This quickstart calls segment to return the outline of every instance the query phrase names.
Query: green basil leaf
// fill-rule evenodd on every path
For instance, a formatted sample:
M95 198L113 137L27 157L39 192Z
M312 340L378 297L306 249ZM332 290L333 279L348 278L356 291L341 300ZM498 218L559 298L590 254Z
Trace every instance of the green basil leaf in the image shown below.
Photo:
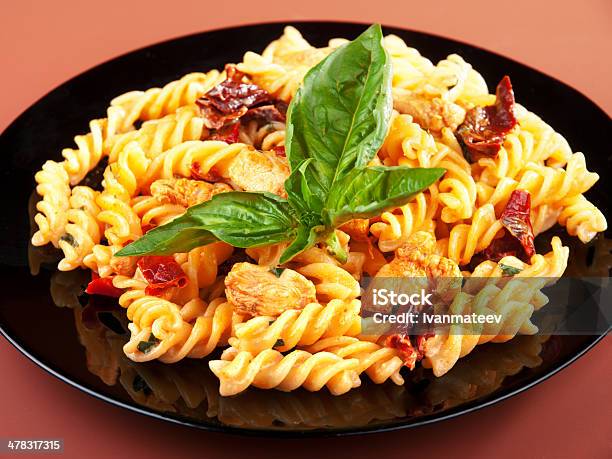
M290 205L295 209L300 216L312 213L320 214L324 206L324 204L321 198L324 194L323 190L313 174L310 165L313 158L308 158L301 163L294 169L289 177L285 182L285 188L287 192Z
M297 230L296 237L283 253L280 258L279 263L283 264L287 262L292 258L315 244L317 241L320 231L325 228L321 226L311 227L300 225Z
M194 207L194 216L201 220L203 226L221 240L235 247L245 248L271 244L284 241L292 237L297 227L298 223L293 216L290 206L287 201L271 193L241 192L229 192L216 195L212 200Z
M211 232L199 226L197 222L191 219L189 215L183 215L173 221L147 232L144 236L126 246L114 255L118 257L128 256L157 255L168 255L177 252L186 252L194 248L212 243L218 240ZM179 247L181 250L174 250Z
M326 240L327 248L330 254L336 258L341 264L345 264L348 260L348 252L342 247L338 238L335 231L333 231L330 236Z
M145 341L140 341L137 346L137 349L141 352L146 354L147 353L155 346L159 343L159 339L156 338L153 334L154 333L150 333L149 338Z
M116 255L121 256L176 253L185 252L193 248L218 240L224 241L234 246L243 248L271 244L291 239L298 224L287 201L271 193L239 192L229 192L216 195L211 200L189 208L184 215L147 233L141 238L119 251Z
M323 199L328 195L334 184L355 168L365 167L372 159L382 144L388 130L392 107L391 84L392 73L390 60L382 44L382 31L380 25L373 25L356 39L339 48L309 71L291 103L288 112L286 150L292 171L297 170L309 158L313 159L303 174L311 189L318 188ZM297 180L289 180L285 185L288 193L299 194L301 190Z
M391 208L397 207L405 204L417 193L428 187L437 180L445 173L445 169L435 168L418 168L377 166L361 169L355 169L343 177L341 181L337 183L327 202L327 207L324 211L323 220L326 226L334 228L350 220L357 218L369 218L377 215Z
M282 272L286 269L285 268L275 267L270 269L270 273L271 271L277 278L281 276Z
M499 265L502 271L504 277L505 276L513 276L520 273L523 269L519 268L501 263Z

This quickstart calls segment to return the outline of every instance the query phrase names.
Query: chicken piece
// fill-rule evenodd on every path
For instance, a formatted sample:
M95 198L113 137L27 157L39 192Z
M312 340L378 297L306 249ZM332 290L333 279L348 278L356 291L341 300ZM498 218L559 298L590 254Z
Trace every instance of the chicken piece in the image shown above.
M250 149L245 149L237 155L224 167L218 171L221 176L230 181L233 186L237 189L247 191L266 191L283 197L287 196L284 187L284 182L290 176L290 171L286 157L278 156L275 152L267 151L264 152Z
M369 219L355 219L349 221L338 228L350 236L351 240L358 241L367 241L369 232Z
M410 260L414 257L425 256L433 254L436 248L436 241L434 237L430 232L420 231L411 235L405 243L396 250L396 256L402 259Z
M455 103L446 101L440 98L435 98L431 99L423 95L404 90L395 90L393 96L393 105L396 110L403 114L407 114L412 116L415 122L419 124L422 128L432 132L439 132L445 127L450 128L453 132L463 123L466 113L465 109Z
M160 202L174 204L178 204L185 207L190 207L211 199L214 195L233 190L230 186L224 183L210 183L203 181L184 178L174 178L172 179L161 179L154 182L150 188L152 195L157 198Z
M408 286L405 280L400 284L403 291L409 290L417 292L422 288L429 292L433 293L435 298L445 303L449 303L461 289L462 275L458 265L453 261L445 257L440 256L434 253L435 247L435 238L429 233L422 231L414 233L401 247L396 250L394 259L379 270L375 277L382 278L400 279L413 278L412 282Z
M130 256L126 257L117 257L113 256L110 260L109 264L112 269L114 273L128 277L132 277L136 270L136 264L139 258Z
M263 315L276 317L286 310L294 309L301 310L308 304L316 301L316 292L314 284L296 271L289 269L284 269L278 278L268 267L255 265L247 262L235 263L225 279L226 293L227 298L233 305L236 312L253 316L259 316Z

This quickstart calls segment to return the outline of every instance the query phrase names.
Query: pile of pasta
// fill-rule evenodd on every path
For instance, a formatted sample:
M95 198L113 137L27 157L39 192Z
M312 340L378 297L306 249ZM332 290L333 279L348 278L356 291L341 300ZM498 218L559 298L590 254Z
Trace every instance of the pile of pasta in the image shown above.
M99 278L110 279L130 322L130 340L124 347L125 355L137 362L156 359L166 363L207 356L219 347L226 347L219 359L208 362L220 382L221 395L235 395L250 386L288 391L301 387L314 392L325 387L337 395L359 386L364 374L376 383L404 383L400 370L408 365L401 350L388 344L383 338L361 335L360 278L374 275L397 259L400 250L416 240L430 240L430 249L423 259L448 260L456 266L473 267L458 274L469 279L453 300L450 311L460 313L491 311L504 315L500 325L487 325L473 334L451 333L426 338L421 363L441 376L479 343L507 341L517 334L533 334L538 330L530 321L531 314L546 304L542 279L560 277L566 269L569 252L558 237L552 238L550 252L533 255L528 262L510 255L497 262L488 260L473 266L473 259L505 231L499 218L514 190L525 190L531 195L531 222L536 236L557 223L586 244L608 227L603 213L583 195L598 179L598 175L587 170L583 153L573 152L565 139L541 119L517 103L515 113L518 123L506 137L498 155L468 162L454 134L467 109L496 102L481 75L455 53L435 64L391 34L383 39L392 61L394 110L390 131L375 161L379 164L445 168L444 177L403 206L372 219L351 222L335 231L350 254L343 265L318 245L293 258L276 282L299 282L310 293L293 304L263 304L275 300L268 295L249 312L235 306L240 281L236 269L265 270L276 266L285 244L246 249L246 254L220 241L172 256L186 276L186 283L153 295L134 258L113 256L117 251L149 230L182 215L187 208L224 190L267 191L283 196L289 168L282 152L285 136L284 121L243 120L231 141L207 127L196 101L225 79L226 72L191 73L160 88L128 92L111 101L106 117L89 122L89 132L75 137L76 147L63 149L63 161L47 161L36 175L38 202L33 246L51 244L64 252L58 270L90 269ZM261 53L247 52L236 68L279 102L289 103L307 71L346 40L334 39L324 48L313 47L291 26ZM99 189L79 184L104 158L107 162ZM518 274L508 277L500 266L515 267ZM417 103L407 107L401 103L408 97Z

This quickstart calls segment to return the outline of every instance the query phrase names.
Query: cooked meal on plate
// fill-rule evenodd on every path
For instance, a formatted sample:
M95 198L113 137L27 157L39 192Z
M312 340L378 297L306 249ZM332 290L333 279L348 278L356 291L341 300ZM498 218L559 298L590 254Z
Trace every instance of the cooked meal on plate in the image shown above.
M547 250L537 253L533 238L558 224L585 244L608 227L603 213L583 195L600 177L587 169L584 153L573 151L561 134L516 101L510 75L489 83L459 55L453 54L435 64L395 35L383 36L381 27L374 24L353 41L337 38L321 49L311 45L291 26L259 54L247 51L241 62L203 73L190 73L159 88L127 92L110 101L105 118L91 120L88 132L75 136L75 146L62 150L63 161L47 160L35 177L39 196L33 246L52 245L64 252L58 270L91 270L87 294L116 297L128 319L130 336L122 351L134 362L156 360L170 364L186 358L203 359L221 347L214 360L203 361L220 381L220 395L234 395L251 386L289 391L299 388L343 394L360 385L362 378L403 385L403 373L421 365L441 377L480 343L508 341L518 334L532 335L539 331L530 318L549 301L542 289L564 274L570 253L557 236L549 238ZM499 314L501 321L473 326L470 332L402 333L371 334L364 331L363 280L425 278L426 290L448 301L449 312L465 315ZM89 180L90 172L102 169L103 178L99 187Z

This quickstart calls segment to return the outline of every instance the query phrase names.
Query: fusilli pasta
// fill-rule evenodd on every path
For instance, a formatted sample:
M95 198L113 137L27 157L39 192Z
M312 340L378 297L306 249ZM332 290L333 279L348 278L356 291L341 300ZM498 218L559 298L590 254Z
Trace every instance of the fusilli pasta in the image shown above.
M315 303L309 304L301 310L287 310L277 317L258 316L236 326L235 337L230 339L230 345L241 351L248 351L255 355L263 350L274 348L281 352L289 350L297 346L307 346L313 344L319 339L335 336L354 336L361 332L360 301L355 299L350 301L343 301L335 298L326 305Z
M231 347L223 352L221 360L213 360L209 362L210 368L220 381L220 393L224 396L233 395L244 390L249 386L267 389L273 388L285 391L289 391L302 387L310 391L318 391L325 385L333 395L340 395L361 384L356 371L359 364L358 359L344 359L334 354L327 352L318 352L313 354L300 350L296 350L286 355L271 349L265 350L255 356L245 351L240 352Z

